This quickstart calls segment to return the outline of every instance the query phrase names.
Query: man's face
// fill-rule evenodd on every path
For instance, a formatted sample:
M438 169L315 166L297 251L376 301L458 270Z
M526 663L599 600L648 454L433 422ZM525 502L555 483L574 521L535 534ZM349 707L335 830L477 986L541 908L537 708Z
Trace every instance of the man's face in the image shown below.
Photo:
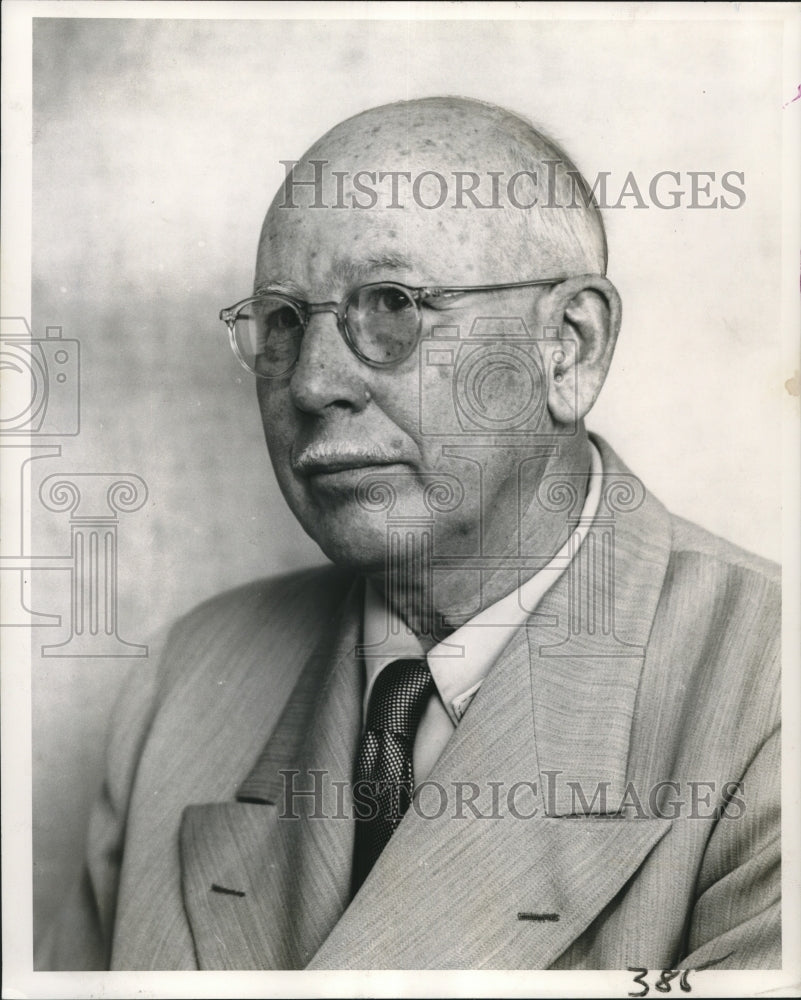
M457 509L436 515L436 549L443 554L477 554L482 548L482 519L487 510L493 512L493 529L500 542L514 531L520 443L503 436L463 434L455 418L454 367L426 364L419 349L395 367L381 370L359 360L344 342L332 312L311 316L295 369L285 378L258 381L258 394L267 443L280 486L298 521L333 561L375 573L385 565L388 518L430 517L425 490L444 475L455 477L465 490ZM491 284L540 277L498 254L499 241L509 238L491 212L378 208L369 210L297 207L281 208L279 198L269 215L257 269L257 288L271 287L308 302L338 302L360 284L388 280L412 286ZM451 344L466 336L477 317L521 317L533 332L542 321L536 310L540 288L460 296L442 307L423 307L422 344L438 326ZM520 373L500 363L478 379L481 406L507 408L510 396L521 392ZM365 479L389 482L397 498L390 512L356 495ZM448 453L445 447L480 443L492 453L481 472L475 461ZM550 420L544 398L537 414L540 434L548 429Z

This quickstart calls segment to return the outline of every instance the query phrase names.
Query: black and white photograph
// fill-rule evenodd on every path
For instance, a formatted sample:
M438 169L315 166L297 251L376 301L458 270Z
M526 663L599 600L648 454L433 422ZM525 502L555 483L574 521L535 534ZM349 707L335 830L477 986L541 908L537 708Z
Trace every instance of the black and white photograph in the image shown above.
M799 262L801 258L801 4L36 2L3 4L2 379L3 916L3 996L497 996L798 995L799 871Z

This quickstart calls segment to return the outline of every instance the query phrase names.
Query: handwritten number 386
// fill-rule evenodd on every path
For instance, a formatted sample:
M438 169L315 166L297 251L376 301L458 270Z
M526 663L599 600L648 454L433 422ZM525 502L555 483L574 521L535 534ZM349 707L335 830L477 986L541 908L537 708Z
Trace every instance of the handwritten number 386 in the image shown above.
M689 970L662 970L659 979L654 985L657 992L667 993L671 991L671 981L680 976L679 983L680 989L684 992L691 993L691 987L688 980ZM649 970L644 968L635 968L629 967L628 971L635 973L634 982L642 986L642 990L638 992L629 992L628 997L641 998L648 995L650 988L645 979Z

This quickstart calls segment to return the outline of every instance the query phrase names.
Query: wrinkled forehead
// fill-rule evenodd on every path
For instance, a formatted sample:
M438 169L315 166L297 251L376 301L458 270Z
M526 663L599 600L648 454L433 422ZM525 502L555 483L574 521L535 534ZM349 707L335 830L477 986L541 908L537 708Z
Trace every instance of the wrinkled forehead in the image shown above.
M388 277L412 285L439 284L475 284L517 280L519 271L527 269L523 254L514 251L513 227L493 213L470 209L462 211L445 208L427 211L410 204L398 209L375 206L364 210L348 204L345 208L273 207L266 221L259 250L256 279L258 284L276 284L280 278L293 282L309 294L338 297L357 284Z

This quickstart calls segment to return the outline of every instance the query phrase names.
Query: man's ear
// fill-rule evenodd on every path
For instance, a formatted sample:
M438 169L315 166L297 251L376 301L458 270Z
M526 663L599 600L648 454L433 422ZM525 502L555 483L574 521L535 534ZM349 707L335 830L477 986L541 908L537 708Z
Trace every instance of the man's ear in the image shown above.
M598 396L610 366L621 322L622 308L618 292L609 280L599 275L586 275L569 278L553 288L543 304L548 312L544 325L558 326L563 346L552 353L548 381L548 406L552 419L558 423L569 424L578 422L588 413Z

